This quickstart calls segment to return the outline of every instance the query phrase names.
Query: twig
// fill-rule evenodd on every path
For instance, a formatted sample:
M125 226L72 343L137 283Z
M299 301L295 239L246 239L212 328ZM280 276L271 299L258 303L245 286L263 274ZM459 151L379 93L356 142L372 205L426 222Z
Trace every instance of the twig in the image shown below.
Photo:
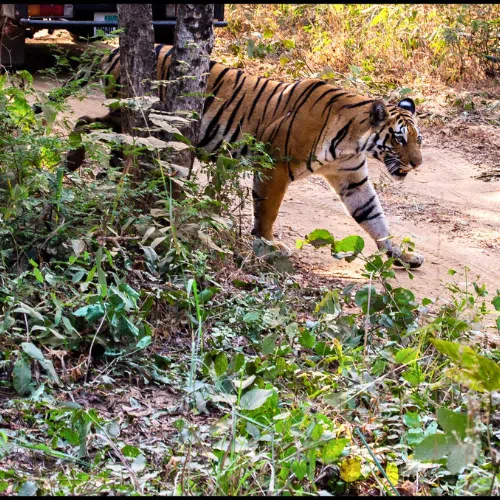
M362 432L360 431L358 427L356 427L355 430L358 435L367 449L374 461L377 467L388 482L396 496L400 496L400 495L399 491L395 488L392 482L389 478L371 449L366 441Z
M23 314L26 328L26 332L27 336L26 338L26 342L28 342L30 341L30 337L29 326L26 313Z
M43 249L45 248L50 240L65 226L65 220L63 216L60 224L52 231L49 234L45 239L39 248Z
M106 436L102 434L97 433L93 435L98 437L108 442L111 447L117 456L129 473L135 488L139 493L142 493L142 489L137 477L133 469L132 469L124 456L113 441Z
M85 383L87 383L87 380L91 361L91 357L93 346L97 336L99 333L103 325L106 318L106 313L104 310L104 314L100 324L99 325L93 338L89 349L89 352L87 360L87 369L85 375Z
M370 312L371 292L372 286L373 270L370 274L370 278L368 291L367 312L365 318L365 324L364 326L365 330L364 341L363 360L363 364L367 363L366 362L367 347L368 335L368 331L371 325L370 320Z

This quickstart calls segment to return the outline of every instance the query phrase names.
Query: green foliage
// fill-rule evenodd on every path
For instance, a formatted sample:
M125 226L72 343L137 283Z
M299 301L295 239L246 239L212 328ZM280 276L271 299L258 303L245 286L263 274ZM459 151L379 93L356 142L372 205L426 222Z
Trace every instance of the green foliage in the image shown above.
M493 416L499 382L498 351L475 350L465 345L492 309L500 310L498 294L490 301L485 286L449 284L451 299L444 304L425 298L420 301L412 291L395 284L394 260L364 253L364 240L357 235L339 239L324 229L315 230L296 246L329 247L333 258L362 261L364 282L338 286L308 287L251 257L249 242L240 236L237 209L249 199L239 175L263 175L274 165L264 145L247 136L235 144L225 144L217 156L199 154L208 183L195 176L184 181L167 157L147 143L124 146L144 169L143 180L135 181L112 167L98 173L99 165L109 164L109 143L127 144L128 138L99 130L70 140L56 135L66 95L61 93L59 102L44 105L43 118L33 114L27 102L30 76L20 74L29 84L22 92L4 77L0 95L4 119L0 134L3 143L0 263L3 277L0 289L0 385L8 394L0 419L0 491L12 494L93 494L258 495L359 494L377 488L381 493L414 481L417 472L422 490L434 494L499 493L493 451L498 445L498 424ZM60 159L73 142L93 143L89 165L77 173L64 175ZM278 41L275 29L266 29L253 54L291 56L298 52L293 39ZM361 6L284 6L275 8L300 20L299 12L336 10L361 15ZM372 8L372 26L379 28L391 23L393 6ZM375 61L350 61L353 78L363 81ZM324 48L333 35L308 26ZM179 136L164 148L187 146ZM172 197L173 184L182 187L183 197ZM248 152L242 159L233 154L246 146ZM37 459L38 468L24 467ZM358 440L362 428L367 443Z
M449 377L464 385L469 387L474 390L482 392L491 392L500 390L500 366L492 360L478 354L471 348L465 345L457 344L447 341L439 339L433 339L432 342L438 351L450 358L451 361L459 367L452 369L446 373Z
M454 412L445 408L440 408L437 413L438 423L445 432L445 434L441 434L435 433L428 436L417 445L415 449L415 458L422 461L437 461L447 457L447 466L450 473L455 474L459 473L467 466L473 463L477 458L480 449L480 445L475 438L467 439L468 432L467 431L471 426L467 415Z

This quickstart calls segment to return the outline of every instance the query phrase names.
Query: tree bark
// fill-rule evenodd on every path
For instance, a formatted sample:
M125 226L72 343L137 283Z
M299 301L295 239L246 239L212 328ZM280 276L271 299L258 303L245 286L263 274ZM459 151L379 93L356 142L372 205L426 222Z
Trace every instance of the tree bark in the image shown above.
M205 96L211 54L214 42L213 28L214 4L178 4L177 19L174 37L174 46L168 78L172 82L166 88L165 99L160 109L169 112L187 111L193 113L193 117L198 119L183 127L178 127L182 134L195 146L198 141ZM175 154L174 159L175 163L188 168L190 173L194 162L194 151L186 150Z
M152 21L152 4L117 4L118 18L118 27L125 30L119 35L120 53L120 80L123 96L131 98L147 95L151 93L151 81L155 76L154 31ZM123 133L135 136L146 136L148 132L135 130L138 126L144 128L148 125L144 113L141 109L135 109L128 107L123 107L121 116ZM128 157L126 163L125 173L131 170L133 157ZM135 168L135 176L139 177L139 169Z

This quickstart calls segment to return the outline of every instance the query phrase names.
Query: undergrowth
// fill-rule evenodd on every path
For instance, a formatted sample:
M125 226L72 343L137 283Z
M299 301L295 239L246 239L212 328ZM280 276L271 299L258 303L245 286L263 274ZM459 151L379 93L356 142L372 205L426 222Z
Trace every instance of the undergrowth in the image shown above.
M292 4L252 5L247 4L227 6L228 30L219 32L218 46L229 43L229 51L223 49L222 58L229 53L241 60L254 59L264 62L269 58L274 63L265 69L275 76L284 70L291 77L302 77L328 66L333 74L351 72L360 76L366 83L378 78L381 85L414 82L435 81L448 83L462 81L475 82L486 77L498 76L498 65L492 60L499 56L498 37L500 26L500 9L498 5L442 5Z
M109 166L109 141L125 140L119 135L95 131L86 138L60 136L53 131L60 109L45 102L42 116L34 114L26 99L33 91L29 74L22 73L22 91L15 77L2 76L0 92L2 123L0 134L1 216L0 429L0 491L4 494L217 494L221 495L304 494L499 494L498 451L500 431L497 408L500 385L500 351L479 346L474 337L493 315L499 328L500 295L465 276L466 286L451 282L449 300L439 304L433 297L417 300L411 290L394 286L393 260L363 253L364 241L357 235L339 240L322 228L296 244L331 247L332 259L363 259L366 283L306 288L288 272L278 272L267 259L254 256L248 238L241 235L241 209L248 197L238 173L262 175L273 165L263 146L247 136L242 144L225 145L217 157L201 157L204 176L183 180L147 139L126 147L142 162L148 148L152 165L138 182ZM66 174L61 166L63 152L82 140L90 147L90 163L78 173ZM230 151L246 144L249 154L242 160L233 159ZM161 149L188 147L176 136ZM182 185L182 198L172 197L173 184Z

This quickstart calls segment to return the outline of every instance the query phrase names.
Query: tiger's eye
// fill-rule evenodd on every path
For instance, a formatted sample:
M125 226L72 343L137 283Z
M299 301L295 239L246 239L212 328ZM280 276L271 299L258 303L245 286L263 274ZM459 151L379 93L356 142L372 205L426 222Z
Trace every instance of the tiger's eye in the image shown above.
M419 146L422 142L422 136L418 136L417 139L417 144L419 144Z

